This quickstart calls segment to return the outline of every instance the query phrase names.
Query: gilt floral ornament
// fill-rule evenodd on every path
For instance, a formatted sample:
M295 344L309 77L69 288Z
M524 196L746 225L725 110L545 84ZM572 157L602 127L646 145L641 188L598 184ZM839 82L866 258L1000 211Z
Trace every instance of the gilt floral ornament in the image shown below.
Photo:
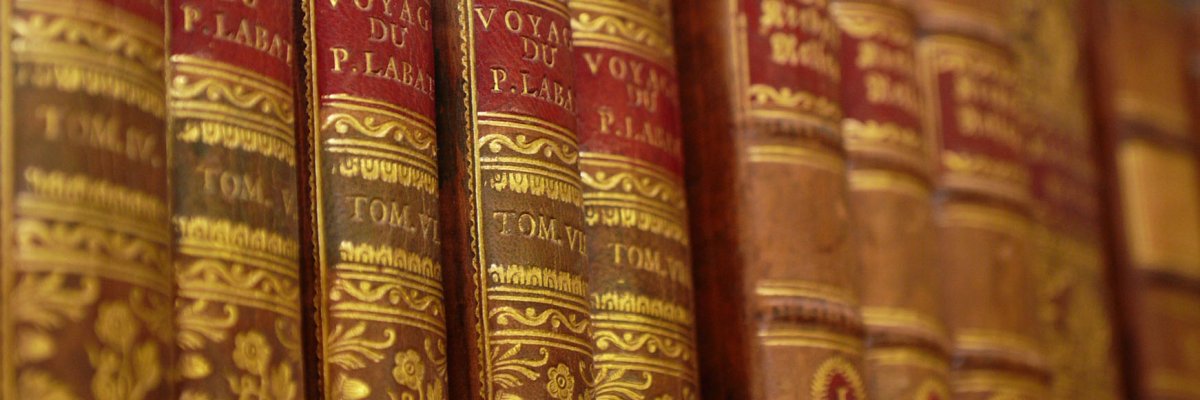
M547 387L548 392L552 398L560 400L571 400L574 388L574 379L570 373L570 369L565 365L561 363L556 366L548 370L547 375L549 380Z
M142 400L159 385L162 379L162 372L158 366L161 358L158 343L151 341L139 343L138 339L142 325L128 305L118 302L112 302L100 306L96 319L95 334L104 347L89 350L89 358L95 371L91 384L94 400Z
M271 350L264 336L260 333L251 331L238 335L235 339L235 347L233 355L233 360L236 366L254 375L264 375L269 365L271 354Z
M398 352L395 357L395 366L392 371L393 377L398 383L407 387L413 390L420 390L420 386L424 376L425 369L423 361L419 353L413 350L405 350L407 351Z

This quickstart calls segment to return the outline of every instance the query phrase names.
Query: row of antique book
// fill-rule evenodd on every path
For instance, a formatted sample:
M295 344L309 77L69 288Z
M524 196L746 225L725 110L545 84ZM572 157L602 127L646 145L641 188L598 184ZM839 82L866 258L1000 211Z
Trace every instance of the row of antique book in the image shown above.
M612 399L1200 399L1200 181L1196 121L1200 108L1200 6L1160 0L0 0L0 399Z

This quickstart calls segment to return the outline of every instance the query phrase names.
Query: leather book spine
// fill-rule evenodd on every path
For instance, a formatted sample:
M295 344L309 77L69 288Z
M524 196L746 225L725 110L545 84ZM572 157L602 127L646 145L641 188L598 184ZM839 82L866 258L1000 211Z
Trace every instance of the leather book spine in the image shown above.
M848 174L852 209L862 265L862 313L869 345L864 356L869 398L949 399L947 382L949 370L949 343L943 319L941 277L936 266L937 240L931 205L932 175L930 164L932 143L923 125L925 106L918 83L915 59L916 27L909 3L864 0L841 0L833 2L832 13L842 31L841 51L843 120L842 130L850 162Z
M154 399L170 397L174 341L171 324L173 302L168 204L164 84L164 3L160 1L78 0L0 0L0 399Z
M686 168L695 268L699 346L705 353L700 362L705 398L719 399L818 398L866 398L862 371L863 331L859 307L859 270L849 210L845 152L841 136L839 45L841 38L826 1L770 0L675 2L676 38L681 68L681 104L689 117L684 120L686 158L692 162Z
M171 0L168 7L169 40L167 90L176 294L176 332L179 357L178 396L183 399L255 398L304 399L302 359L297 172L294 83L297 72L292 3L279 0Z
M1106 178L1111 250L1125 344L1126 377L1130 398L1159 399L1200 398L1200 357L1195 350L1200 329L1200 249L1200 162L1193 115L1189 113L1184 15L1169 1L1100 0L1094 2L1090 21L1093 85L1097 91L1095 108L1101 132L1101 165Z
M943 276L943 302L952 345L951 395L959 399L988 399L1005 394L1028 398L1045 398L1047 374L1040 341L1036 302L1031 294L1036 287L1031 270L1030 174L1025 152L1026 132L1019 127L1024 109L1017 95L1018 80L1007 26L1011 3L974 0L921 0L916 5L924 33L917 41L917 59L920 79L930 102L925 124L935 136L935 166L934 219L939 231L938 266Z
M314 264L304 269L311 286L312 323L306 330L315 348L309 371L310 392L334 399L446 399L446 332L438 218L431 3L427 0L363 1L305 1L305 5L308 119L302 155L309 179L302 191L310 197L304 208L308 218L302 237L312 238L312 251L303 255Z
M448 266L446 277L450 364L458 366L449 373L451 399L588 398L592 395L593 362L586 240L576 127L575 59L567 0L458 0L434 3L434 35L437 52L438 141L443 261ZM617 301L617 305L630 308L638 303Z
M1020 96L1027 106L1023 127L1030 135L1025 146L1030 166L1032 206L1032 263L1045 356L1050 373L1049 399L1119 399L1122 391L1113 314L1113 306L1102 234L1099 175L1096 162L1095 137L1090 113L1082 45L1084 20L1081 16L1081 2L1077 0L1018 1L1014 15L1018 40L1014 41L1021 81Z
M697 399L699 388L694 320L692 271L683 170L683 146L670 1L628 0L571 0L579 115L580 164L591 282L590 290L595 352L595 398L622 398L633 391L647 398Z

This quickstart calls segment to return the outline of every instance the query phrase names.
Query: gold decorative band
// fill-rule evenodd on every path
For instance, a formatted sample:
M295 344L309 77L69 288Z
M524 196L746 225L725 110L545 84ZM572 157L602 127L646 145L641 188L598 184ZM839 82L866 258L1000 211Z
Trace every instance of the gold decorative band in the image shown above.
M225 248L241 248L248 252L259 253L262 258L278 259L283 264L293 264L298 261L299 245L297 241L265 229L255 228L248 225L228 220L203 217L176 217L173 221L179 234L179 242L184 243L209 243Z
M771 347L793 347L816 348L839 352L850 355L857 355L863 353L863 340L857 337L812 329L773 327L758 331L757 335L764 346Z
M170 93L173 101L184 99L204 99L214 103L233 107L260 115L271 123L286 126L288 130L295 117L292 101L292 88L256 72L226 63L188 55L172 55L169 60L172 62L175 76L172 80Z
M605 318L616 318L621 314L637 316L638 320L645 322L651 318L675 324L682 327L691 326L695 323L691 310L685 306L668 301L654 298L635 293L625 292L606 292L592 294L592 308L596 314L609 315Z
M295 165L294 147L295 143L293 122L295 117L292 101L292 89L275 80L240 67L189 55L175 55L170 58L173 68L171 79L167 90L172 117L179 120L177 139L186 143L201 143L257 153L283 161L289 165Z
M659 168L649 168L636 163L619 160L615 160L600 153L582 152L580 164L583 185L591 192L609 192L631 194L647 201L654 202L660 207L680 211L685 210L686 196L679 177L665 172Z
M59 171L48 171L35 167L29 167L24 172L24 177L33 194L48 201L100 209L110 213L116 213L123 217L142 220L143 222L152 223L165 220L167 213L166 206L162 200L153 196L104 181L97 180L86 175L69 174Z
M949 362L944 358L924 349L907 347L889 347L887 348L871 348L866 353L865 358L868 363L880 366L918 367L928 371L942 374L949 373Z
M964 227L980 229L1006 234L1015 237L1023 237L1029 232L1030 226L1028 219L1022 215L999 208L981 205L965 204L950 204L943 207L938 214L938 223L945 227Z
M754 84L749 87L747 93L747 103L751 110L776 111L801 115L811 115L819 120L836 126L842 120L842 111L840 105L833 100L804 91L795 90L785 87L780 88L762 84Z
M805 146L789 145L752 145L746 150L752 163L763 163L805 166L814 168L838 175L844 174L845 162L841 157L826 151Z
M433 283L436 287L435 292L440 292L441 287L442 271L441 264L428 257L422 256L403 249L386 245L374 245L363 243L357 243L349 241L342 241L339 245L339 262L363 264L394 269L424 278L425 282Z
M906 173L887 170L857 169L851 171L849 175L849 182L852 190L861 191L887 191L909 196L918 199L928 199L931 195L929 184Z
M674 52L669 23L669 15L654 15L654 10L636 6L632 3L609 0L578 0L571 2L571 9L574 15L571 22L575 46L609 48L634 54L665 65L673 61Z
M354 133L362 137L387 140L389 143L406 148L421 155L420 160L431 163L436 156L434 130L426 118L414 118L413 114L398 108L382 105L375 101L348 96L327 96L326 99L333 100L321 106L328 109L322 124L323 129L333 128L336 133L343 134Z
M767 279L758 281L755 290L756 295L767 297L783 297L815 299L823 300L846 305L857 305L859 300L848 291L832 285L808 281L798 280Z
M870 120L865 121L849 118L842 121L842 131L846 141L846 146L852 150L857 149L885 148L891 151L900 151L917 158L926 158L925 149L926 142L919 131L895 123Z
M1025 359L1040 359L1041 348L1035 340L1024 336L1008 332L988 330L970 329L963 329L955 332L953 341L956 351L988 351L1009 353Z
M677 177L658 168L645 167L643 162L632 162L600 153L582 152L580 165L582 182L586 190L583 195L585 211L585 222L589 225L617 226L645 231L687 245L688 241L685 193Z
M834 2L830 5L831 11L843 32L853 37L860 39L880 38L902 46L907 46L913 44L913 22L909 16L897 7L865 2Z
M643 371L665 375L693 383L697 382L695 367L675 362L665 361L655 357L650 357L639 354L632 354L603 352L595 354L595 365L612 369L623 368L631 370Z
M978 76L994 78L1004 82L1015 82L1017 78L1016 73L1011 67L1011 63L1000 49L981 41L967 38L960 35L940 34L925 36L918 44L918 54L929 63L935 73L947 72L968 73Z
M164 117L165 111L162 90L163 51L162 29L141 18L105 4L88 0L73 2L53 0L44 2L18 1L15 6L31 14L24 18L12 17L11 24L12 34L11 55L20 67L12 78L20 85L29 85L74 93L80 92L124 102L156 117Z
M1034 399L1045 398L1046 390L1045 384L1030 376L1003 372L982 370L984 371L963 371L952 374L951 386L956 394L977 393L1008 394L1014 398L1023 398Z
M492 264L486 271L491 281L490 290L499 286L515 286L552 292L559 295L572 297L584 301L588 293L587 281L579 274L532 265L521 265L517 264L507 265Z
M862 315L864 324L871 327L887 327L907 329L923 332L930 336L944 338L947 334L947 330L944 324L934 317L908 309L884 307L862 307Z

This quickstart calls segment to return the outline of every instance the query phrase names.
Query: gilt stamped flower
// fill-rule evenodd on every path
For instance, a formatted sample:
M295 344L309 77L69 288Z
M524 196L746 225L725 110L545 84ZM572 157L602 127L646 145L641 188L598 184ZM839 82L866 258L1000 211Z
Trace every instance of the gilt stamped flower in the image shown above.
M425 368L423 361L419 353L413 350L405 350L397 353L395 357L395 366L392 371L394 379L400 384L418 391L424 376Z
M259 333L253 331L240 334L235 338L235 347L233 355L233 360L236 366L250 373L257 375L264 375L268 367L271 355L271 350L265 337Z
M560 400L569 400L573 397L574 383L574 379L570 372L570 369L565 365L561 363L556 366L548 370L547 374L549 381L547 384L547 390L552 398Z

